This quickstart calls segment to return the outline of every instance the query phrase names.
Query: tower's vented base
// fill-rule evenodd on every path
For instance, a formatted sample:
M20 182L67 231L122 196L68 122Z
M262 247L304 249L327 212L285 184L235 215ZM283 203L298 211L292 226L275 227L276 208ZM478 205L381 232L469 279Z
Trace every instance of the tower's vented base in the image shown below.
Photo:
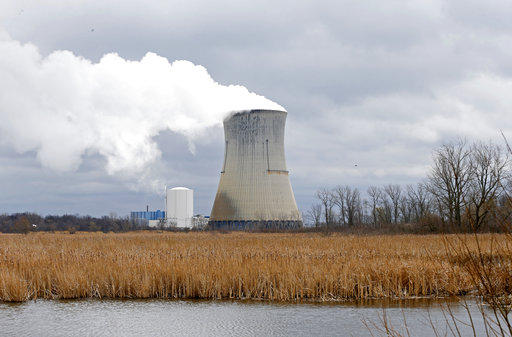
M208 229L244 230L265 230L269 229L276 230L281 230L294 229L302 227L303 225L302 221L278 220L269 221L265 221L257 220L259 221L243 220L232 220L228 221L208 221Z

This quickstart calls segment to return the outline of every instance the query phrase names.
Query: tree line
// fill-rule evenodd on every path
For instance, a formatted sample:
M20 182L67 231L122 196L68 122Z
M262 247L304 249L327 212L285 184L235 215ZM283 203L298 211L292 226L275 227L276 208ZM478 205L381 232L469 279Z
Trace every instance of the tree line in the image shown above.
M415 185L388 184L383 186L369 186L364 196L358 188L346 185L319 189L316 193L316 201L304 215L305 222L311 226L344 227L361 227L366 228L437 232L462 231L468 230L477 231L500 231L503 223L508 223L512 214L511 185L510 149L491 142L475 142L469 143L462 138L455 141L444 144L434 151L430 170L423 181Z
M114 215L99 217L72 215L49 215L44 217L34 213L17 213L13 214L4 214L0 215L0 232L7 233L27 233L31 231L68 231L72 233L79 231L87 231L120 232L138 229L142 229L140 225L134 223L127 217L121 218Z

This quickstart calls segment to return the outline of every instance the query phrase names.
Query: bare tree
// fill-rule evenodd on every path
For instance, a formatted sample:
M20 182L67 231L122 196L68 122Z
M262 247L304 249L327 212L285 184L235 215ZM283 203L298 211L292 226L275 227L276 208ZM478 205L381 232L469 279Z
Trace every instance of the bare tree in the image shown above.
M393 218L393 223L398 223L399 211L399 206L402 193L402 190L400 185L395 185L389 184L384 187L384 191L385 193L389 198L391 202Z
M478 231L485 222L488 215L496 205L502 191L502 183L506 180L508 160L507 156L503 154L502 150L497 144L477 142L471 146L470 165L470 170L473 175L469 185L469 215L471 219L470 223L474 226L473 230Z
M345 202L346 208L347 222L348 226L353 226L359 222L361 213L361 204L360 193L357 188L353 188L353 189L346 185Z
M324 211L325 222L328 227L334 223L333 219L334 217L333 211L334 203L334 198L332 194L329 190L323 188L319 190L318 190L316 194L317 198L319 199L324 210Z
M345 205L346 200L347 186L337 186L332 190L334 204L338 207L339 211L339 223L343 226L347 225L346 224L346 203Z
M409 185L407 187L407 194L410 201L412 205L413 215L413 221L418 222L423 218L430 212L431 206L431 200L429 194L425 185L420 183L415 186Z
M465 209L469 184L472 176L470 162L470 153L465 140L459 140L456 142L443 145L434 153L432 169L428 177L429 183L429 190L437 199L447 212L448 221L453 226L460 228L462 227L462 211Z
M170 219L166 221L166 219L159 219L158 222L157 227L159 230L163 230L167 228L176 227L176 221Z
M391 203L389 199L385 193L383 193L382 192L380 204L379 202L380 207L377 208L377 211L379 222L383 224L388 224L392 223L392 207Z
M316 228L320 225L322 216L322 205L320 204L313 204L306 214L307 218L313 223Z
M340 217L340 224L345 225L352 226L359 222L362 215L362 208L359 189L355 188L351 188L350 186L338 186L332 192L334 204L339 207Z
M399 212L401 216L401 222L406 223L410 223L412 218L413 210L413 206L411 198L410 200L407 194L404 195L402 195L399 201Z
M378 226L379 222L377 209L383 196L383 192L382 192L381 188L380 188L376 186L369 186L368 190L367 188L367 193L369 197L369 203L374 226Z
M15 232L19 233L28 234L32 229L32 227L29 221L26 216L22 216L15 222L13 227L15 231Z
M374 219L372 213L372 209L369 202L366 198L362 198L361 201L360 215L359 218L360 224L367 226L371 226L374 227L375 225L373 221Z

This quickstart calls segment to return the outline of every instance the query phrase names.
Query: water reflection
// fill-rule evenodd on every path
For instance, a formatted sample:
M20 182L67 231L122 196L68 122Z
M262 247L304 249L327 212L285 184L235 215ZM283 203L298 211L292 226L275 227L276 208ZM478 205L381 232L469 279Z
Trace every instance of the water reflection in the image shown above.
M379 324L382 313L382 307L386 307L386 313L395 327L401 327L405 315L412 336L433 336L428 317L444 332L445 320L439 301L419 299L404 301L366 301L362 303L328 304L277 304L264 302L132 300L90 300L56 301L40 300L17 304L0 303L0 335L25 336L351 336L370 336L368 329L363 325L362 320ZM454 315L467 322L467 313L459 303L451 302ZM482 323L478 317L476 305L472 300L470 303L478 329Z

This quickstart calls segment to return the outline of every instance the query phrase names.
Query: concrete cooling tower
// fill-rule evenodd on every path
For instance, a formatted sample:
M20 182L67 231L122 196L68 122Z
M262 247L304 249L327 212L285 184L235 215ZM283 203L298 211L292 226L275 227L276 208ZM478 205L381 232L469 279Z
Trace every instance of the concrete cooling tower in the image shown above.
M284 130L287 113L283 111L265 110L251 110L234 113L224 121L225 141L225 156L219 184L209 222L211 228L247 229L256 228L293 228L302 226L302 220L295 201L286 166L284 150Z

